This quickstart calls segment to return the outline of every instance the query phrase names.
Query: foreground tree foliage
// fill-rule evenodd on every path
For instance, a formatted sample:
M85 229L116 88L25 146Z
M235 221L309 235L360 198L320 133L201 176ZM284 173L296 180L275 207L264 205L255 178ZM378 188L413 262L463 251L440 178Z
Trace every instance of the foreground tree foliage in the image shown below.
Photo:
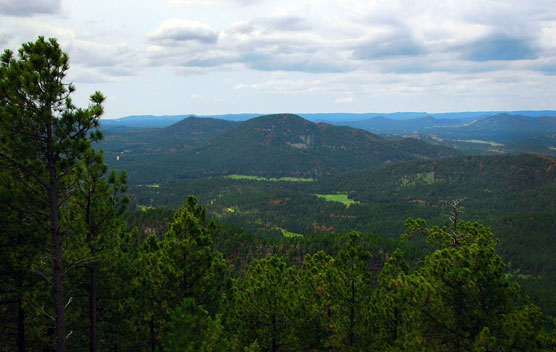
M506 268L496 249L498 242L491 231L478 223L460 222L454 214L449 227L428 227L423 219L408 219L405 239L423 235L430 247L427 256L406 258L399 247L412 248L394 241L386 245L379 237L351 232L304 239L274 239L279 256L266 244L267 238L254 238L235 228L224 228L207 219L206 210L190 195L169 223L140 213L129 217L150 233L146 236L137 228L127 231L122 216L125 206L126 174L107 173L102 153L91 149L91 143L102 136L96 132L103 96L94 93L89 109L77 109L68 98L74 87L63 83L68 60L55 41L41 39L24 45L17 60L9 50L3 55L0 70L0 350L145 351L548 351L556 350L556 325L506 277ZM216 241L226 253L216 250ZM156 212L166 219L168 212Z
M86 109L75 108L69 95L74 91L73 85L62 82L69 67L68 58L54 39L46 40L41 37L36 42L23 44L16 59L11 51L6 50L0 60L0 136L2 142L0 146L0 161L9 174L32 200L21 211L32 215L50 229L50 244L51 264L47 271L42 271L43 275L50 283L53 291L54 311L52 315L55 323L56 339L56 350L66 351L66 328L65 309L68 304L64 295L64 241L69 232L62 220L63 207L70 197L75 186L75 168L90 146L90 142L100 139L101 135L95 130L98 125L98 119L103 112L102 104L104 97L98 92L91 96L91 105ZM12 209L19 208L19 204L11 204Z
M424 347L428 350L447 351L482 351L493 350L513 351L540 350L546 337L538 332L543 330L540 309L520 296L518 285L510 283L505 277L505 265L496 251L497 241L489 229L477 223L458 223L454 219L451 228L427 228L424 220L420 219L414 220L407 220L408 236L420 233L424 234L430 244L436 244L439 248L425 259L425 265L408 277L407 284L411 294L408 298L413 308L413 313L410 318L412 331L406 337L405 346L411 348Z

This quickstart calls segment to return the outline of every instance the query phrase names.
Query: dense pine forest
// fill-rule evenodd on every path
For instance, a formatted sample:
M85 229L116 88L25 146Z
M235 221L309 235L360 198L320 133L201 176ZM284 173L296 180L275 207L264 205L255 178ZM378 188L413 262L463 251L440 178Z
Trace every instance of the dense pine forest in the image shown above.
M116 165L113 151L104 152L100 124L105 96L94 92L86 109L75 106L70 96L76 88L65 80L69 60L55 39L40 39L24 44L17 54L6 49L0 62L0 350L5 351L518 351L556 351L556 322L554 318L554 261L545 260L554 247L554 159L547 156L465 156L450 147L431 145L417 139L390 139L359 130L311 123L292 115L258 118L240 126L219 122L210 136L196 136L185 143L177 131L155 131L160 138L169 137L157 147L168 151L157 159L142 139L138 153ZM243 165L236 163L223 144L260 137L267 143ZM204 163L205 179L191 177L211 155L220 155L217 168ZM302 131L303 143L293 140L290 121ZM247 142L236 149L236 155L250 153ZM155 169L164 163L173 163L167 171ZM291 161L300 166L292 175ZM190 126L200 122L191 120L181 124ZM139 164L142 158L150 159L148 165ZM509 169L513 177L501 178Z

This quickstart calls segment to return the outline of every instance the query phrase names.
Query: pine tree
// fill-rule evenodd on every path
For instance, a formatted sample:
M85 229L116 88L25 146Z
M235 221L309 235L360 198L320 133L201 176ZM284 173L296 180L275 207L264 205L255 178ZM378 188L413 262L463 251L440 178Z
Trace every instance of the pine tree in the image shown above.
M292 337L293 319L297 319L292 315L293 269L287 266L283 259L276 256L255 261L250 266L244 278L236 284L231 312L227 323L237 334L241 343L247 345L257 341L263 351L270 351L274 352L292 349Z
M411 309L409 302L411 298L411 292L407 277L409 273L409 268L405 261L401 250L398 247L387 260L379 274L377 290L373 292L374 301L369 312L371 322L372 320L376 329L375 340L371 342L376 349L380 350L384 349L391 350L402 349L404 336L407 332L408 313Z
M365 312L370 302L371 279L368 262L371 257L369 252L363 248L360 242L360 235L354 231L346 235L346 240L342 249L335 258L332 274L332 293L333 304L332 309L334 329L334 337L333 346L337 349L348 350L357 350L363 347L363 332L365 328Z
M85 109L76 108L70 97L75 88L70 84L64 83L66 72L69 68L68 57L60 48L56 40L39 37L37 41L23 44L17 59L9 49L1 56L0 69L0 161L11 173L35 202L33 208L24 210L31 213L50 230L51 278L54 306L54 313L57 351L66 351L66 335L65 310L67 303L64 296L64 279L63 244L67 231L61 221L64 204L71 197L75 180L75 167L90 146L90 142L101 139L101 133L97 131L99 117L103 112L102 103L104 99L101 93L97 92L91 96L91 105Z
M334 333L334 318L332 315L333 296L332 287L333 283L332 278L332 270L334 263L334 259L321 250L313 255L307 255L300 269L297 271L295 284L296 292L293 299L294 310L294 316L298 317L295 321L295 328L296 344L300 350L330 350L331 338Z
M24 351L41 345L39 336L43 335L46 329L45 316L36 314L40 309L41 304L34 299L36 292L48 289L41 277L33 272L36 264L45 251L44 238L47 234L43 226L27 213L17 209L28 200L18 183L2 170L0 170L0 239L0 326L4 327L0 331L0 346L10 350Z
M524 304L519 292L519 286L508 281L505 276L505 264L496 252L497 240L489 229L477 223L461 222L457 226L427 228L424 219L408 219L408 238L418 233L425 234L429 243L435 243L440 247L426 258L423 266L409 277L411 294L412 314L412 335L407 341L406 347L413 348L423 347L435 351L542 350L539 333L543 330L539 309L531 304Z
M213 251L211 235L217 229L212 222L207 221L205 208L197 204L195 197L189 196L184 206L175 213L173 222L161 240L151 234L140 246L135 264L137 295L137 303L141 310L142 314L140 323L148 323L146 336L149 336L149 344L152 351L160 347L160 337L167 333L170 326L171 316L182 302L188 298L194 299L194 303L214 317L219 308L221 296L230 286L225 260L219 252Z
M85 153L77 175L76 189L70 203L71 207L68 213L68 223L72 223L72 228L75 233L76 260L80 260L82 265L87 269L88 275L87 293L89 297L88 317L89 321L89 350L93 352L98 350L98 320L99 280L105 288L111 284L105 269L110 266L111 256L111 248L117 247L118 237L123 231L123 223L121 216L129 199L120 195L126 190L126 175L125 171L118 177L115 171L111 172L110 176L106 178L107 165L103 163L103 151L97 152L91 149Z
M226 265L222 255L212 250L212 235L216 230L216 226L212 221L208 221L206 215L206 209L198 204L195 197L189 195L184 206L176 212L174 219L160 244L160 256L161 260L159 266L163 278L166 282L164 296L169 303L169 309L173 309L183 298L189 297L194 298L196 303L202 305L212 314L216 312L221 294L228 288L229 284Z

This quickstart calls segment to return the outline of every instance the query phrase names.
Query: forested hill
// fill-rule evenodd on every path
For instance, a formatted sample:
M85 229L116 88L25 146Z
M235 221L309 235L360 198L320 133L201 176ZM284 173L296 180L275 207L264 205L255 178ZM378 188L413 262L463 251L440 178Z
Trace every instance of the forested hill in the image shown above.
M346 191L353 192L357 198L365 199L365 194L387 193L393 191L398 191L408 187L428 186L437 189L436 193L450 193L448 187L453 190L452 196L470 196L470 193L460 191L466 188L475 192L486 193L496 191L494 195L513 196L507 192L536 188L556 183L556 160L550 156L522 154L522 155L488 156L469 156L414 162L385 166L381 168L353 172L342 177L323 181L322 186L326 188L333 188L338 191ZM371 184L368 180L378 180Z
M105 139L97 144L97 148L103 148L107 154L118 155L124 153L131 153L136 154L173 152L177 150L187 149L199 145L203 142L215 136L233 128L239 123L235 122L211 118L200 118L191 116L183 119L169 126L162 128L130 128L115 126L103 126L103 131L105 134Z
M500 113L495 115L479 117L475 119L451 119L437 118L433 116L427 116L399 121L384 117L375 117L359 121L344 122L340 124L365 130L375 133L385 133L389 134L430 136L436 141L451 146L455 142L457 147L467 150L473 154L489 148L491 153L509 152L514 153L532 152L553 155L556 148L556 116L531 116L516 114ZM475 144L482 144L483 148L476 150L468 150Z
M155 135L154 134L152 143L157 143L160 145L170 145L174 144L174 147L178 149L182 149L188 146L195 146L209 139L225 132L237 126L238 123L219 119L209 118L188 117L172 125L162 129Z
M436 134L447 138L476 139L490 140L502 143L514 143L537 136L551 134L556 132L556 117L533 117L521 115L499 114L474 121L459 126L443 128L430 128L429 133Z
M444 127L464 125L466 123L470 122L469 120L459 119L453 119L437 118L428 115L426 116L403 120L397 120L381 116L376 116L368 119L357 121L343 122L337 123L351 127L360 128L375 133L381 133L405 135L416 133L425 133L430 129L436 127Z
M346 127L335 126L322 123L317 124L291 114L260 116L241 123L234 128L215 136L192 148L158 148L162 145L168 146L168 139L174 140L183 134L191 135L191 121L199 122L203 120L186 120L156 133L151 140L144 140L138 148L112 147L118 142L117 138L107 141L103 146L109 153L119 156L118 162L113 155L107 159L113 168L130 170L131 181L145 183L182 178L190 178L237 173L270 177L292 176L299 177L319 177L329 175L338 175L347 171L373 167L393 162L453 156L458 154L455 150L441 146L435 146L413 139L406 139L391 141L365 131Z

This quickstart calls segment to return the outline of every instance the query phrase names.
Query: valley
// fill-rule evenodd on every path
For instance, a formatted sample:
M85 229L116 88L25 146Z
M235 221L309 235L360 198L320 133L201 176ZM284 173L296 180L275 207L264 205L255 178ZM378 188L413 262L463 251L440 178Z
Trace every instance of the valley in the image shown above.
M550 268L556 266L554 233L556 213L556 162L550 149L542 149L540 143L534 147L524 141L539 141L556 131L553 118L494 115L460 125L462 120L426 118L396 121L383 118L371 118L382 123L369 129L367 120L359 120L359 126L382 134L375 134L364 130L312 122L295 115L285 114L258 117L242 122L190 117L168 127L156 129L134 129L124 133L107 130L107 139L101 144L111 168L130 172L130 196L133 204L154 208L179 208L188 194L196 195L212 217L220 222L236 225L261 237L298 236L316 233L338 234L355 230L397 240L404 231L406 217L423 218L435 225L447 224L446 200L461 199L464 209L462 220L478 221L490 227L500 239L500 250L508 265L508 272L521 272L517 279L531 296L551 313L556 311L550 292L556 288L556 277ZM541 148L544 154L523 154ZM402 135L411 129L409 136Z

